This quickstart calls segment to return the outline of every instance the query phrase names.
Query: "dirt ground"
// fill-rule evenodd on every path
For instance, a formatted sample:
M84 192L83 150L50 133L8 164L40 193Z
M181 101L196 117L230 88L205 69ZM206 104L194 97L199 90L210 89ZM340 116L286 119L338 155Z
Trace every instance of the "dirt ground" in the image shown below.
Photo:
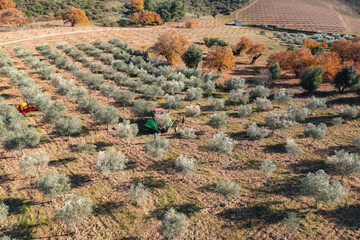
M276 130L267 138L255 141L249 140L244 131L249 123L254 121L261 126L268 112L255 112L243 119L237 118L237 106L226 105L225 109L216 112L226 112L229 116L228 125L220 130L213 129L207 123L214 112L206 111L206 99L201 100L202 116L195 118L186 118L186 126L195 128L199 137L194 140L184 140L174 136L172 129L164 135L172 146L163 158L154 158L143 151L146 139L153 138L152 134L140 134L129 142L116 137L115 131L97 123L90 115L79 112L76 105L55 91L54 87L12 53L12 47L20 44L35 52L35 44L48 42L54 49L56 43L68 42L70 46L80 42L105 41L114 37L127 41L135 48L146 49L154 43L159 34L172 28L176 29L192 42L202 42L203 37L220 37L234 44L244 35L258 42L263 42L272 51L284 50L287 46L275 40L269 32L260 36L260 30L223 25L228 20L204 19L197 29L185 29L178 23L155 28L109 28L89 27L73 28L61 26L42 29L31 29L1 33L0 40L1 49L13 57L17 67L27 72L42 91L51 95L54 101L61 100L67 105L69 114L79 116L88 131L72 138L60 137L54 133L51 124L44 124L41 111L27 115L28 123L34 126L44 135L40 144L36 149L24 149L25 155L42 150L49 153L51 160L48 169L54 169L69 176L72 187L71 192L77 192L92 199L94 206L94 213L79 226L79 231L75 235L63 225L52 221L53 209L63 203L62 197L51 201L35 188L36 178L28 178L19 174L17 164L21 152L0 150L0 199L10 206L10 214L7 220L0 228L0 234L6 234L21 239L160 239L158 228L165 212L172 207L188 216L189 227L183 239L360 239L358 216L359 212L359 177L347 178L341 182L349 188L349 196L341 206L322 204L319 209L312 208L315 200L300 194L301 180L307 173L323 169L334 178L341 179L337 172L325 165L325 158L341 148L353 152L359 151L352 145L352 139L359 134L359 119L327 128L327 138L310 144L312 139L302 136L307 123L328 123L341 112L344 104L359 105L359 98L352 93L337 94L329 83L324 83L314 95L328 101L329 109L312 112L305 122L284 130ZM303 92L298 85L299 80L285 73L282 79L274 82L266 81L265 56L255 65L249 65L249 59L238 57L235 70L226 74L223 79L232 76L244 77L247 81L246 90L264 81L271 88L272 94L284 87L295 94L295 104L305 105L311 96ZM94 143L99 151L111 146L122 152L130 160L125 170L106 178L96 169L96 154L78 154L75 145L82 140ZM222 155L217 162L217 155L206 148L210 138L221 130L237 141L232 156ZM199 171L192 177L185 178L174 167L174 160L181 154L196 158L201 163ZM224 199L215 192L215 183L222 179L227 179L241 184L241 193L224 204ZM0 75L0 93L9 105L25 101L18 87L12 85L7 77ZM125 197L132 183L142 182L149 190L150 196L147 202L139 206L132 205ZM282 219L295 212L302 219L300 232L290 236L285 230ZM296 159L285 152L284 144L287 137L292 137L306 152ZM269 156L279 168L268 180L259 169L260 163ZM117 107L123 118L138 121L128 108ZM115 104L90 88L90 95L108 105ZM184 114L185 108L177 111L171 110L170 115L179 122ZM74 79L71 73L56 69L65 79ZM274 102L276 110L286 110L288 106L280 105ZM216 92L215 95L224 96L224 92ZM86 86L78 81L79 86ZM250 105L255 109L253 101Z

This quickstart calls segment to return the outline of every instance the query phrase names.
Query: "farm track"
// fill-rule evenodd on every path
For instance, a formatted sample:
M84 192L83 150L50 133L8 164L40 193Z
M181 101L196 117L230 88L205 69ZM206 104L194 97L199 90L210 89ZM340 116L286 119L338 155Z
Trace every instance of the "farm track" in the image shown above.
M344 20L342 13L339 9L340 5L346 7L343 3L338 2L332 3L320 0L301 1L295 0L289 0L285 1L279 0L257 0L246 8L240 11L236 14L236 18L243 20L243 24L272 25L277 25L278 27L293 28L301 28L309 30L318 30L332 32L337 32L341 33L354 31L355 32L360 32L358 28L354 29L355 26L351 25ZM353 21L357 21L354 18Z

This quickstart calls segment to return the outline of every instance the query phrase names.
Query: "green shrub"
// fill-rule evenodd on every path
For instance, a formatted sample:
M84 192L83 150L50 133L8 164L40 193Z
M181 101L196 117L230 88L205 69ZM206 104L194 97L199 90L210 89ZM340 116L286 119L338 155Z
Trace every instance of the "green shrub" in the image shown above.
M273 65L271 65L269 69L271 74L271 78L274 80L276 80L280 79L281 74L281 70L280 66L278 62L277 62Z
M324 71L323 67L319 67L311 66L312 67L308 67L302 74L300 78L301 80L300 84L304 90L307 90L308 92L312 92L316 90L320 85L322 82L323 75Z
M348 66L344 68L341 71L336 74L333 80L334 87L340 92L345 92L343 91L347 88L350 88L356 85L360 82L360 78L358 75L358 70L353 66Z

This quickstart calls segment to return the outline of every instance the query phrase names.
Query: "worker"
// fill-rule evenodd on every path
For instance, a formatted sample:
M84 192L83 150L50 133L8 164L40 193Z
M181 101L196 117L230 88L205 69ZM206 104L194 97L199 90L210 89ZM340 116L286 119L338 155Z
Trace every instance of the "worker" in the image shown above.
M177 134L178 129L177 125L174 129L175 135Z
M184 128L185 124L185 117L183 117L182 120L182 125Z

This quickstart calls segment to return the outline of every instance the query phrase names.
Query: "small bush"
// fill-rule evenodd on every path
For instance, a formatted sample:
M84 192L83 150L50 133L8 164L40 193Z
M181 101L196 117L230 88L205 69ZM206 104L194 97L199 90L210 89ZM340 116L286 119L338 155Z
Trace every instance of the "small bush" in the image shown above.
M192 68L196 69L197 68L199 63L203 60L203 53L201 49L196 45L192 44L188 49L189 50L185 51L181 57L185 64L187 68Z
M162 225L160 226L159 231L163 238L166 239L173 240L178 238L184 235L189 225L185 215L181 213L177 213L172 207L171 209L167 211L162 222Z
M222 99L210 97L208 99L208 103L207 107L211 110L216 110L223 109L225 104L225 101Z
M54 171L49 171L51 172L47 172L41 173L40 177L38 180L38 186L39 190L46 194L50 196L50 199L56 197L66 191L70 190L70 182L69 184L70 179L65 175L59 175Z
M193 106L194 105L190 105L186 107L186 116L189 117L197 117L201 115L201 110L199 105Z
M212 46L222 47L229 46L229 44L225 41L218 38L204 38L204 42L207 47L210 48Z
M185 157L187 156L180 155L175 161L175 166L180 169L183 173L185 175L192 175L198 170L199 166L198 162L193 158Z
M273 65L271 65L269 69L271 74L271 78L274 80L276 80L280 79L281 74L281 70L280 66L278 62L277 62Z
M206 82L202 84L201 83L201 87L204 92L204 93L208 94L212 94L211 93L215 92L216 88L216 87L215 83L214 83L210 81Z
M130 124L130 122L129 120L125 120L123 123L119 123L116 127L117 136L121 138L126 138L127 140L133 138L137 135L139 130L137 124Z
M94 114L97 119L103 124L109 125L110 124L115 124L119 122L120 115L119 114L118 110L114 107L113 106L107 107L104 106L104 107L96 109Z
M181 82L177 81L173 80L174 81L169 81L165 83L164 90L169 93L171 93L171 95L175 95L173 94L180 92L184 89L184 83L180 81Z
M295 157L296 157L304 153L304 152L300 146L296 144L294 140L290 138L287 138L286 140L285 149L286 147L286 152Z
M265 98L256 98L255 103L257 107L257 110L260 111L268 111L273 109L273 106L270 100Z
M270 94L270 89L269 89L264 86L260 86L262 85L258 86L254 87L256 88L251 89L249 93L250 95L251 96L257 98L267 98Z
M87 113L93 114L96 110L103 107L102 103L98 100L93 98L86 98L81 100L80 100L78 105L81 110Z
M261 170L264 172L267 177L271 177L273 173L277 168L277 166L273 163L274 162L269 159L271 158L267 158L261 163L260 167L260 171Z
M113 148L108 148L107 150L99 152L97 158L97 166L104 174L109 175L115 172L117 172L125 169L127 161L129 160L120 152L122 151L117 151L112 147Z
M291 215L284 219L284 223L286 227L288 232L291 234L295 234L298 230L300 227L301 219L296 216L298 215L294 214L291 214Z
M195 139L196 137L196 132L194 128L184 128L180 133L180 137L183 139Z
M80 88L76 88L70 89L70 90L66 95L66 97L76 102L77 102L84 98L88 96L88 90L83 87L78 87Z
M350 88L356 85L360 82L360 78L358 75L358 70L354 67L356 66L348 66L344 68L341 71L336 74L333 80L333 83L336 89L340 92L345 92L343 91L347 88Z
M341 115L342 118L345 119L353 119L357 117L358 113L357 109L352 107L349 107L349 106L345 108L343 113Z
M9 213L9 207L2 202L0 204L0 222L3 223L6 219Z
M258 127L255 122L254 122L250 124L246 130L246 133L249 138L253 140L258 139L262 139L268 136L268 129L265 127Z
M341 124L344 122L344 119L340 117L336 117L336 118L331 119L331 125L333 126Z
M268 126L273 129L277 129L288 128L294 125L294 122L292 121L292 117L288 112L284 112L278 113L275 111L273 111L269 113L265 120Z
M323 75L324 71L323 67L310 66L312 67L308 67L302 74L300 78L301 80L300 84L304 90L311 92L315 91L320 85L322 82Z
M92 153L96 151L96 145L89 143L84 142L86 141L81 141L77 146L79 154L80 153Z
M166 138L158 136L154 139L148 139L146 142L145 148L145 152L149 153L155 157L159 158L162 157L163 157L164 152L168 150L171 146L169 142Z
M322 123L321 123L317 126L311 123L308 123L307 127L308 128L304 130L304 134L306 137L310 136L313 138L313 142L315 140L321 140L325 138L326 136L326 128L327 128L326 124Z
M307 105L308 108L311 109L325 109L327 108L325 100L319 99L314 96L313 95Z
M234 77L236 78L232 78L228 79L224 82L225 86L226 89L229 90L243 89L245 84L245 80L244 78L240 78Z
M65 136L68 135L68 136L78 134L81 132L82 128L82 124L80 119L76 116L72 117L63 117L58 119L55 123L54 129L61 135Z
M183 98L179 95L170 95L166 94L165 97L165 103L163 104L165 108L170 109L179 109L183 107Z
M353 139L352 143L358 148L360 148L360 135L358 135Z
M209 149L218 153L218 159L219 161L220 154L224 154L231 155L232 153L235 142L235 141L222 132L220 132L212 137L208 145Z
M138 183L137 185L133 184L131 186L128 194L127 195L127 196L129 199L137 204L145 202L148 196L148 191L142 183Z
M247 116L253 112L251 111L253 111L251 106L249 105L243 105L239 107L238 112L238 116L241 118L243 118Z
M287 90L285 88L281 88L274 96L274 99L278 101L282 104L285 104L290 103L294 100L293 99L294 94L292 93L288 93L284 92Z
M213 114L209 122L209 125L214 128L219 129L227 125L227 121L228 117L225 112L220 114Z
M216 185L216 192L222 195L223 195L226 200L233 196L237 195L239 192L241 188L239 184L226 180L220 180Z

